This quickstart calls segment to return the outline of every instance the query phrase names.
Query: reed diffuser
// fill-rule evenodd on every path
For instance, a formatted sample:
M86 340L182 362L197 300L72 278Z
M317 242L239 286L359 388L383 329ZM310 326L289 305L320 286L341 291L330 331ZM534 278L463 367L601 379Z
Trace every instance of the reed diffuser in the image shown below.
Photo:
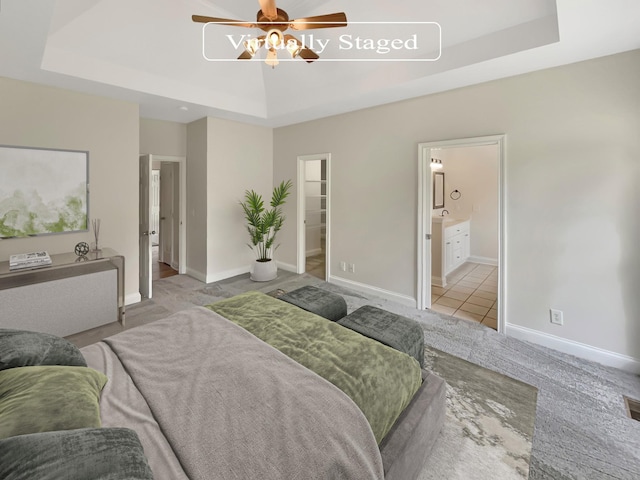
M96 252L100 252L101 250L99 246L99 237L101 220L99 219L93 219L92 222L93 230L95 241L95 246L94 251Z

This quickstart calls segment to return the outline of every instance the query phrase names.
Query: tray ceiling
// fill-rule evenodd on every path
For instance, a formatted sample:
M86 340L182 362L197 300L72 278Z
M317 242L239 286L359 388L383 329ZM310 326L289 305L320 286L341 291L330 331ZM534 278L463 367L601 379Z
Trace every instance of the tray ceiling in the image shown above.
M186 123L206 115L271 126L290 124L618 52L640 47L640 40L634 20L640 17L640 2L633 0L588 1L566 0L399 0L392 2L378 0L280 1L276 4L294 18L345 11L349 22L438 22L442 33L441 55L436 62L343 62L321 61L308 64L301 60L282 62L272 70L259 58L246 61L206 61L202 47L215 54L219 39L258 32L229 26L196 24L190 18L194 14L253 21L260 5L254 0L2 0L0 12L0 75L9 77L137 102L142 116ZM355 31L355 26L323 30L323 37L337 43L339 36Z

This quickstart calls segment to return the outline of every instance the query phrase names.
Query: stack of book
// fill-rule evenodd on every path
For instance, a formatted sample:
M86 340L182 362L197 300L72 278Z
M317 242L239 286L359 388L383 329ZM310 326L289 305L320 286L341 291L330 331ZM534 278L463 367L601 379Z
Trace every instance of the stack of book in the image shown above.
M36 268L50 266L52 262L48 252L44 251L36 252L14 255L10 255L9 266L10 271Z

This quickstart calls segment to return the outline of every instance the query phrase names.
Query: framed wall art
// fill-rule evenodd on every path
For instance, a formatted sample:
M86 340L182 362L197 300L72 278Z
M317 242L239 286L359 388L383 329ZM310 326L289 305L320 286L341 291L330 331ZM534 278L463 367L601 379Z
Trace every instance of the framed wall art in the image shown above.
M89 202L88 187L89 155L87 151L61 150L0 145L0 239L64 233L88 231L88 206Z

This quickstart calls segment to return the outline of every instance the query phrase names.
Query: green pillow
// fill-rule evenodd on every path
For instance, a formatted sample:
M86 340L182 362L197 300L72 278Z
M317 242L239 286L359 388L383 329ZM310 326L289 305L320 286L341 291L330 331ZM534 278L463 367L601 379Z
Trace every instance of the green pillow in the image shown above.
M108 379L102 373L86 367L56 366L28 366L0 371L0 439L18 435L41 432L101 426L99 403L101 391Z
M124 428L90 428L84 429L39 433L17 436L0 440L0 478L7 480L129 480L149 480L153 479L143 448L135 431Z
M77 347L69 341L54 335L29 331L10 329L0 329L0 370L24 366L49 365L87 366L85 359Z

